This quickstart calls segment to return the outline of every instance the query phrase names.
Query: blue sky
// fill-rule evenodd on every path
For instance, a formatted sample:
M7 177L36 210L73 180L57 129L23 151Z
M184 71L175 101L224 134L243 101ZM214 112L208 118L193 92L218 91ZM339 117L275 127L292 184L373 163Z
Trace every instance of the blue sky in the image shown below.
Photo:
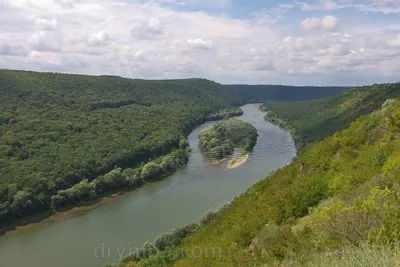
M400 67L400 0L320 0L316 1L300 0L287 1L203 0L12 0L4 0L0 6L0 68L27 69L31 70L89 74L93 75L106 74L135 78L157 79L199 77L211 79L223 83L314 85L356 85L399 81Z

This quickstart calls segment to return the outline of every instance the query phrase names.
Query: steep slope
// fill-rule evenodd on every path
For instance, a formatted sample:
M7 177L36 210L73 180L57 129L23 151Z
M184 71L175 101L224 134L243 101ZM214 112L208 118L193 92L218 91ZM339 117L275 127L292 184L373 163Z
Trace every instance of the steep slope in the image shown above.
M175 249L153 255L148 243L145 257L151 256L138 262L121 263L121 266L295 266L354 266L354 261L366 264L357 266L374 266L394 262L399 254L400 208L400 100L388 100L382 108L353 122L348 129L327 138L304 149L293 163L260 181L243 194L234 199L232 203L208 218L207 223L201 226L191 228L194 233L183 239ZM384 260L381 255L388 255Z
M245 95L248 102L253 102L276 101L280 102L291 101L298 101L316 99L323 98L332 95L336 94L350 87L331 87L297 86L271 85L224 85L228 88L234 91Z
M87 179L91 180L116 168L132 168L177 149L183 137L195 126L209 118L216 119L219 115L215 112L241 103L243 99L238 95L216 83L201 79L156 81L134 80L111 76L90 76L5 70L0 70L0 222L22 217L42 210L48 210L51 198L61 189L66 189ZM219 114L229 114L229 110Z
M400 82L393 84L384 84L360 87L344 91L336 95L321 99L309 101L292 102L288 103L268 102L263 105L262 109L268 112L266 119L287 128L291 129L298 147L302 147L311 142L318 141L336 132L344 129L348 127L350 123L360 116L367 114L379 107L389 98L400 97Z

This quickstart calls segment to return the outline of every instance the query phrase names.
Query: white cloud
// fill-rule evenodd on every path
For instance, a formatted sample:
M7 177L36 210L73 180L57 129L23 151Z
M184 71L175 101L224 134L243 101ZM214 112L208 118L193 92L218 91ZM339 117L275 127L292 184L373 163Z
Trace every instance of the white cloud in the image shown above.
M139 50L135 52L132 55L132 60L137 61L145 61L147 60L147 56L145 52L143 50Z
M177 5L186 5L188 4L184 1L178 0L158 0L153 2L157 2L162 4Z
M109 41L109 37L108 33L103 30L100 30L100 31L89 34L88 39L88 44L94 46L101 46L108 45L110 40Z
M397 37L392 39L388 41L389 45L396 47L400 47L400 34L398 35L397 36Z
M131 30L131 35L133 38L150 40L155 39L163 35L164 31L160 21L152 17L151 16L148 20L144 20L137 23L136 24Z
M188 39L187 42L191 48L195 49L196 50L206 51L212 49L213 47L213 43L212 41L208 41L201 39Z
M314 11L323 10L330 11L335 10L341 8L348 7L345 5L339 5L336 1L330 0L323 0L317 1L317 4L309 4L305 2L302 2L295 0L295 3L299 5L300 5L301 9L307 11Z
M43 53L42 53L38 51L32 51L28 53L27 58L29 60L34 60L43 56Z
M254 20L257 24L264 24L264 23L268 24L272 24L284 19L284 15L288 12L293 8L293 5L284 4L280 4L276 7L271 9L263 9L259 11L251 13Z
M28 42L33 50L42 51L60 51L61 49L59 42L60 41L57 36L51 35L47 32L45 31L40 31L32 34L28 41Z
M260 83L335 84L339 82L343 84L356 79L375 82L374 78L398 77L400 60L400 28L397 22L374 21L368 18L352 24L348 19L331 16L308 18L301 23L302 32L288 17L300 10L290 5L281 4L271 9L265 9L246 18L235 18L214 11L225 5L233 5L230 1L220 3L187 1L185 7L191 7L203 5L213 9L213 13L180 11L160 1L142 4L138 1L122 2L118 0L74 1L58 0L14 0L12 9L0 15L0 68L17 68L90 74L109 74L139 78L170 78L203 77L221 82ZM339 6L353 4L342 1L335 2ZM334 5L324 5L325 10L333 9ZM345 28L338 26L346 24L346 32L341 31ZM323 5L324 1L313 5Z
M22 56L26 54L26 50L23 46L19 45L5 43L1 43L0 41L0 56Z
M36 25L40 28L44 29L45 30L57 30L58 26L58 24L57 20L53 18L51 19L41 18L37 18L36 21Z
M54 2L64 8L70 9L74 8L75 4L75 1L73 0L54 0Z
M400 1L398 0L370 0L363 2L359 2L354 0L350 2L353 4L351 6L358 9L363 12L368 13L381 13L386 15L395 14L400 14Z
M318 18L314 17L312 18L308 18L303 21L302 21L300 25L302 29L307 31L314 30L325 30L329 31L337 29L339 25L339 19L333 16L327 15L329 16L325 16L322 18Z
M232 6L233 4L233 0L186 0L184 1L185 5L196 7L205 8L211 8L224 9Z

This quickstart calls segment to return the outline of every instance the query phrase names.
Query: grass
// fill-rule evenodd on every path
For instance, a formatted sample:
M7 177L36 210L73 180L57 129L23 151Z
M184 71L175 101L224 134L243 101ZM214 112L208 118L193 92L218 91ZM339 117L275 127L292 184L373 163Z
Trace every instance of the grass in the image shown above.
M393 267L400 266L400 246L396 245L393 249L387 246L375 246L364 244L359 247L346 247L342 250L337 251L320 257L320 259L316 260L303 266L312 267L378 267Z

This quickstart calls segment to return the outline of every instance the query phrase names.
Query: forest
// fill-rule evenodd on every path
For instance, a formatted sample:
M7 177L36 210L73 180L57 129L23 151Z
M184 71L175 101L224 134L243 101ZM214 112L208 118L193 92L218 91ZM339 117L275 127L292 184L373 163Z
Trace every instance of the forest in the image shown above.
M380 107L389 98L393 98L400 97L400 83L395 83L391 84L377 84L370 86L364 86L350 89L330 97L308 101L284 102L273 102L269 101L264 104L261 109L268 112L265 119L290 130L296 142L297 147L301 148L312 142L319 141L326 137L346 128L356 119L361 116L367 114Z
M199 136L199 146L211 161L217 161L225 158L233 154L236 149L242 149L246 153L251 152L256 144L258 135L256 129L249 123L236 119L228 119L215 123L212 127L201 132Z
M164 175L172 171L170 165L177 162L176 166L182 165L187 159L185 136L196 126L208 120L216 120L241 114L241 109L233 108L243 103L244 99L241 95L230 90L217 83L202 79L172 80L153 81L149 80L127 79L114 76L91 76L6 70L0 70L0 226L8 226L29 216L44 212L52 212L66 206L75 205L125 187L136 186Z
M318 99L333 95L343 91L344 90L350 87L332 87L302 86L271 85L247 85L243 84L241 85L224 85L228 88L245 96L247 102L254 102L256 103L268 101L275 101L279 102L296 101Z
M331 135L324 138L320 141L310 141L297 156L293 162L255 183L252 187L216 212L206 214L188 235L173 244L167 249L148 249L155 246L147 242L147 251L152 251L142 257L128 259L120 264L121 267L190 266L282 266L304 267L302 266L354 267L397 266L400 252L400 99L393 98L394 90L400 90L398 83L370 87L375 93L368 92L368 97L359 99L353 90L348 92L354 98L349 97L343 102L331 103L330 109L335 111L347 108L346 115L350 118L354 116L354 121L338 121L337 130ZM372 105L371 99L380 100L380 105L370 112L360 106ZM210 248L219 248L218 253L197 253ZM311 101L303 104L313 106L315 102ZM325 109L321 107L320 112L324 114ZM360 108L355 108L355 101Z

